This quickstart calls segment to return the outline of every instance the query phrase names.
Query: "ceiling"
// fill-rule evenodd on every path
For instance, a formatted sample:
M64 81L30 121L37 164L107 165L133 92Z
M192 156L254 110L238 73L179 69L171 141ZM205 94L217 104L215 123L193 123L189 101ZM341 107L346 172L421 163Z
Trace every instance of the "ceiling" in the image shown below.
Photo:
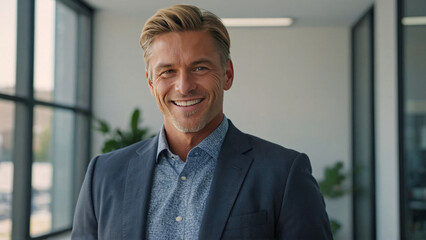
M175 4L181 3L195 5L201 8L209 10L222 18L237 17L293 17L295 20L295 26L350 26L365 12L372 6L374 0L214 0L188 0L184 1L168 0L83 0L98 11L106 11L137 18L144 20L151 16L159 9Z

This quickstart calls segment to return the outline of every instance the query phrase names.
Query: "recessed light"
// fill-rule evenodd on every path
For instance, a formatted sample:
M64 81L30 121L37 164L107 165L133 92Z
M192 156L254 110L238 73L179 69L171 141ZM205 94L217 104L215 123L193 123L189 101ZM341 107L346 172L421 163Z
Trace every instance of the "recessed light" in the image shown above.
M293 22L293 18L222 18L222 20L225 26L230 27L286 27L290 26Z
M406 17L402 18L402 24L405 25L426 25L426 17L422 16L420 17Z

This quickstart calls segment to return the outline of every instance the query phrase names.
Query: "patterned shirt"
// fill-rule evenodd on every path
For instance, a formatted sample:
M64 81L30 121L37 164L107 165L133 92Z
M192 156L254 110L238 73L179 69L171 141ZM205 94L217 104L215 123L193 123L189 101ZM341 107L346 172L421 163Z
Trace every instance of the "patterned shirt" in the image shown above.
M170 239L198 239L198 235L205 206L209 192L218 156L225 136L228 129L228 122L225 115L220 125L207 137L199 144L189 151L186 162L182 161L179 156L172 153L169 148L163 127L160 133L157 152L157 156L150 202L148 213L147 232L146 239L159 239L163 240Z

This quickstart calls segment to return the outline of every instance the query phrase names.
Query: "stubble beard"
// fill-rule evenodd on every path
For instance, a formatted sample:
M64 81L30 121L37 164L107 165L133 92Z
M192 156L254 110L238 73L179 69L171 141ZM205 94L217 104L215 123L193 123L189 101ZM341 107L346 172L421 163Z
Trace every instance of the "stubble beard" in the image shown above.
M183 133L195 133L201 131L213 118L208 114L206 115L201 117L201 118L198 122L198 123L192 126L183 126L186 124L181 124L177 119L173 118L172 119L172 123L177 130ZM187 113L185 117L189 118L194 115L198 112L196 109L195 111L188 113Z

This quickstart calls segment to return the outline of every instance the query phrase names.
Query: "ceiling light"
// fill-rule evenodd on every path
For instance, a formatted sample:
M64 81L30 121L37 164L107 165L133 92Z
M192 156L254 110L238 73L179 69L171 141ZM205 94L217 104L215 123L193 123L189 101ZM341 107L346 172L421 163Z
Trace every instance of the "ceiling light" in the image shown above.
M225 26L230 27L286 27L290 26L293 22L293 18L222 18L222 20Z
M420 17L406 17L402 18L402 24L405 25L426 25L426 17L422 17L424 16Z

